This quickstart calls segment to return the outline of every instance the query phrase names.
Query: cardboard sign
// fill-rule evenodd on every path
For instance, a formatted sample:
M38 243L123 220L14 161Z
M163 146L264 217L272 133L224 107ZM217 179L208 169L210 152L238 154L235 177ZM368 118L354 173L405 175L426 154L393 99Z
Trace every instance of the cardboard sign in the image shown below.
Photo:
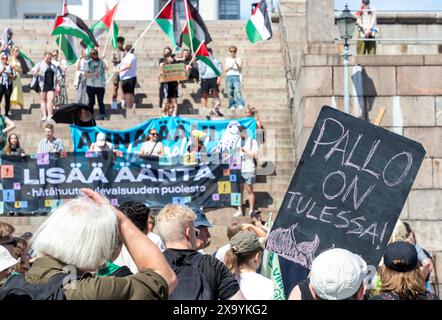
M162 76L160 76L160 83L167 82L183 81L187 80L187 75L185 67L185 64L166 64L161 67L162 69Z
M424 157L425 152L421 144L324 105L319 115L283 202L268 239L267 249L278 254L285 263L296 264L292 269L302 267L310 270L312 261L321 253L330 248L343 248L359 255L370 265L376 267L380 261L387 244L407 198Z

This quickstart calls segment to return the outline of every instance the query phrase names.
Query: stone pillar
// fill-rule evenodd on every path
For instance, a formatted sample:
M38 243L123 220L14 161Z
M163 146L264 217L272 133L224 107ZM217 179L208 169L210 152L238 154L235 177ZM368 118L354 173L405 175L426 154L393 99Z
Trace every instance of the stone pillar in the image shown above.
M335 38L339 36L337 28L334 23L334 0L307 0L307 38L308 42L333 42Z
M219 18L219 0L199 0L199 11L201 15L204 20L218 20Z

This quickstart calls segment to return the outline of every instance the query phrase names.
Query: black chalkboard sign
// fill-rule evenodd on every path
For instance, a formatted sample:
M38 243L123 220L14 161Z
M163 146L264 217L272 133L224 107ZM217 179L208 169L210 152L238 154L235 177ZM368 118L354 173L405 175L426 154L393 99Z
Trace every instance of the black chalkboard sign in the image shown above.
M267 241L267 249L290 261L310 269L312 260L322 252L333 247L346 249L362 256L368 265L377 266L392 233L424 157L425 152L421 144L324 105L319 115Z

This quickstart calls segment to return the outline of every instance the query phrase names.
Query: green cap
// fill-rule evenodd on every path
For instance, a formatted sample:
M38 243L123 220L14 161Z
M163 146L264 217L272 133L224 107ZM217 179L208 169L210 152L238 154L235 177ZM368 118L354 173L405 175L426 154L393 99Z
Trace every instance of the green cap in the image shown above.
M231 247L234 252L238 254L250 252L254 251L260 248L262 248L262 246L258 238L255 233L248 231L241 231L236 234L236 235L232 237L230 241Z

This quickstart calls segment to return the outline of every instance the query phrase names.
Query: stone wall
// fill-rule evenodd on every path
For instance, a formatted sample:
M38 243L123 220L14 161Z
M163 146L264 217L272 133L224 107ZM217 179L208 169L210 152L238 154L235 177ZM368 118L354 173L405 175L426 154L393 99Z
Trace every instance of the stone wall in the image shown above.
M409 222L415 231L419 243L434 254L437 260L442 260L442 88L442 57L435 55L416 55L382 56L354 56L351 62L351 75L355 76L359 64L365 72L363 86L359 86L351 79L350 101L351 113L357 116L362 116L364 105L369 109L369 119L373 122L381 107L385 107L386 111L381 126L423 144L427 152L426 156L400 218ZM308 54L303 57L303 65L299 74L296 101L293 108L297 140L297 157L301 156L322 105L330 105L342 110L343 102L343 69L340 55L316 55ZM439 265L437 270L442 271Z

